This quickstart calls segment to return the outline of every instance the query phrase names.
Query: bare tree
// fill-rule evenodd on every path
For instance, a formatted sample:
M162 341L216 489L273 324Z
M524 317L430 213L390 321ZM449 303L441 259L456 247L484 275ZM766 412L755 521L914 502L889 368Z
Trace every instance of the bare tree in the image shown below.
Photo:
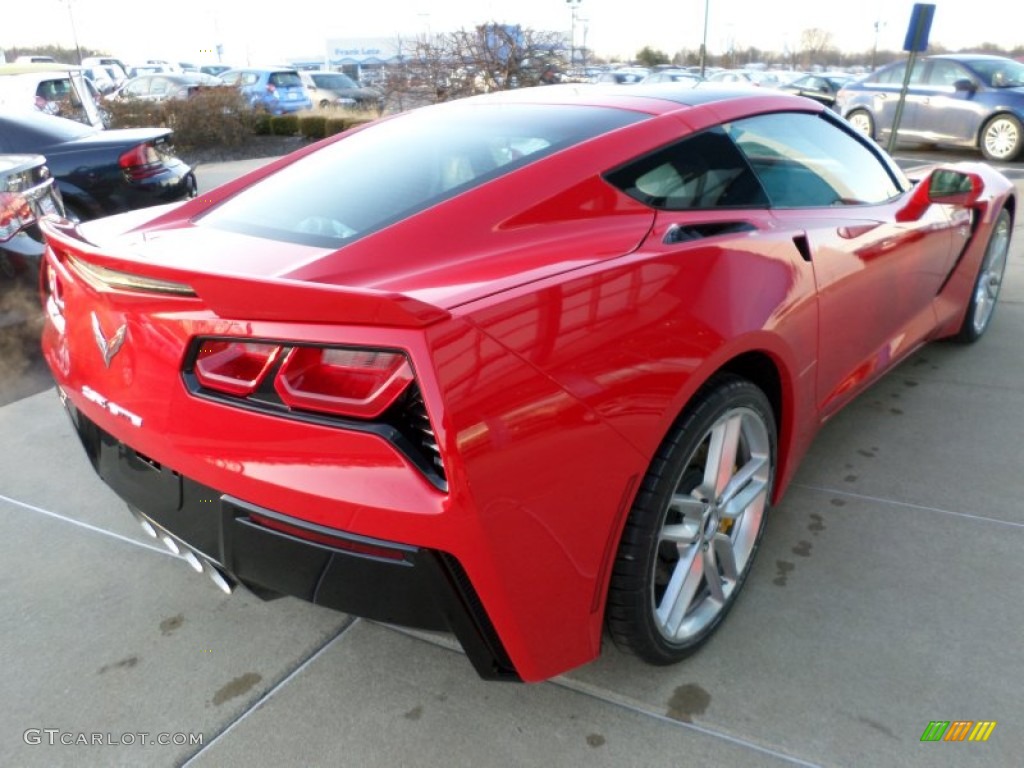
M450 33L419 36L410 41L402 41L403 66L392 74L386 85L389 107L399 108L454 99L484 92L536 85L557 80L557 74L563 68L564 34L543 32L517 26L489 23L470 29L463 29Z
M819 28L809 28L802 31L800 37L800 44L803 55L803 66L808 68L822 58L823 54L832 48L832 34Z

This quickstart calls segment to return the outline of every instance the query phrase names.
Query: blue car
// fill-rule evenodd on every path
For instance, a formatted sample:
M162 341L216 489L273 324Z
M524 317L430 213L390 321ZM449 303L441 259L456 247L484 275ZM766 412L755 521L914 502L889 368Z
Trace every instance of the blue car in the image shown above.
M1021 157L1024 146L1024 64L1004 57L976 54L951 54L919 58L915 63L899 128L899 138L903 140L980 149L987 159L995 161L1012 161ZM891 64L841 89L837 96L836 108L857 130L881 142L889 138L907 65L905 61Z
M264 109L274 115L289 113L312 108L312 103L298 72L294 69L280 68L240 68L227 71L219 76L221 80L238 88L253 108Z

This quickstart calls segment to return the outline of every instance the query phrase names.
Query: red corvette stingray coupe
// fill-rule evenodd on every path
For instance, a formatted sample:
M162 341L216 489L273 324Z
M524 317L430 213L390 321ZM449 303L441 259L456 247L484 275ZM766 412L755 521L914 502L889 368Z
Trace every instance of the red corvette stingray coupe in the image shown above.
M976 341L993 317L1018 202L1005 178L981 164L940 167L913 185L880 149L819 104L796 96L667 86L606 90L599 86L558 86L494 94L412 111L310 147L189 202L84 224L46 223L44 352L90 461L150 533L228 591L239 582L262 596L287 594L371 619L455 633L482 677L536 682L596 657L605 625L616 643L657 665L680 660L709 638L739 596L769 516L821 422L919 346L939 337Z

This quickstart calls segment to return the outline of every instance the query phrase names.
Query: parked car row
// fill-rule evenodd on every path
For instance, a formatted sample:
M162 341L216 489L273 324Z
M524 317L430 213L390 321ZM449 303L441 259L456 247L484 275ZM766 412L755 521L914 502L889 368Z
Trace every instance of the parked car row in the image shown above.
M946 54L918 58L910 75L906 99L897 134L901 141L978 149L988 160L1010 162L1024 158L1024 63L1004 57L978 54ZM720 70L706 76L708 86L749 86L773 88L812 99L840 113L861 133L880 142L887 142L892 133L897 108L906 73L907 61L888 65L870 74L859 76L842 72L790 73L748 69ZM644 69L631 67L599 72L591 79L595 82L629 84L673 81L697 85L702 78L688 69L657 69L644 76Z

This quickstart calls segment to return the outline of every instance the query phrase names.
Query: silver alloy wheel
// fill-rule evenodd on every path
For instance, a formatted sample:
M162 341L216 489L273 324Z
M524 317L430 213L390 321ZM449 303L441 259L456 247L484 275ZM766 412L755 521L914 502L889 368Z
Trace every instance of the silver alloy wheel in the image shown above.
M979 335L986 329L996 305L1006 265L1010 241L1010 231L1011 219L1004 211L999 217L986 249L975 287L974 308L972 323L975 334Z
M873 138L873 125L871 116L866 112L861 109L850 114L847 119L850 125L858 132L870 138Z
M1002 116L994 119L986 126L982 140L985 153L989 158L999 160L1011 159L1020 150L1021 134L1021 128L1019 123L1009 116Z
M735 591L755 549L767 505L773 475L772 446L768 428L760 413L748 407L736 407L725 412L710 428L687 461L668 505L659 538L652 597L656 625L663 638L675 644L693 638L715 621Z

